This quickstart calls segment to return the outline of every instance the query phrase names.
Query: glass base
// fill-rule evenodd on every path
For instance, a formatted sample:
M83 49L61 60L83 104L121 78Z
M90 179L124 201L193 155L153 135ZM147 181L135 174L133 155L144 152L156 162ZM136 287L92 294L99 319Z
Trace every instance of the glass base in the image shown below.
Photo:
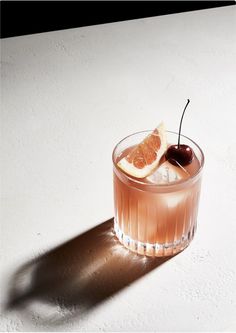
M133 239L127 235L124 234L115 221L114 226L115 233L120 242L127 248L132 251L141 255L156 257L172 256L182 251L189 245L193 238L196 230L196 223L192 228L184 238L184 236L179 240L172 243L166 243L162 244L158 243L144 243Z

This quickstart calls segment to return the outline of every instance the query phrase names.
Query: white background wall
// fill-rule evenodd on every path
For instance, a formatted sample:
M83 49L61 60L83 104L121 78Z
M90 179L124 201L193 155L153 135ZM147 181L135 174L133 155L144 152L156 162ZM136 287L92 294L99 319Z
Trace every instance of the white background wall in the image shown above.
M173 15L4 39L1 44L2 67L1 76L1 177L1 304L3 309L6 304L10 287L15 286L17 291L23 293L30 287L34 266L30 266L14 280L13 274L30 259L37 259L39 255L113 217L112 167L111 156L113 147L121 138L135 131L154 128L163 118L169 130L177 130L181 113L187 98L192 100L183 125L183 133L198 142L204 151L206 158L197 234L191 246L178 256L153 270L92 309L83 311L79 299L70 308L67 304L67 287L75 291L81 286L80 273L74 269L81 259L74 247L71 255L77 259L72 262L57 258L56 272L62 277L62 302L41 293L17 308L1 311L1 330L26 331L74 331L131 331L135 330L186 331L214 331L236 330L236 279L235 272L236 248L235 241L236 223L234 209L236 202L235 182L236 178L235 100L236 12L234 6ZM106 286L101 287L101 281L105 281L108 287L116 284L112 271L116 255L112 250L109 259L97 263L99 268L90 267L90 280L95 288L105 290ZM144 270L152 264L141 258L137 258L119 248L126 261L117 261L126 278L128 263ZM49 279L51 288L49 293L56 288L52 279L47 277L47 268L42 267L40 273ZM95 243L88 245L95 249Z

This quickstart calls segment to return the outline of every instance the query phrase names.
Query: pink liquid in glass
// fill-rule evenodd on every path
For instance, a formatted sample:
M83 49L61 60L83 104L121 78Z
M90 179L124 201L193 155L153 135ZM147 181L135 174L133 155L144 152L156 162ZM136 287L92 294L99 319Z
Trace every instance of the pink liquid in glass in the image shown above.
M120 142L115 148L113 153L114 175L114 185L115 231L118 238L123 245L131 250L140 254L152 256L168 256L173 255L181 251L188 246L193 238L196 229L198 208L201 183L202 168L204 163L204 156L200 148L191 140L181 135L181 142L189 145L194 151L194 160L182 170L178 170L180 178L174 181L169 179L169 173L163 182L161 176L157 173L142 179L135 178L124 173L117 165L118 161L124 156L127 156L128 151L135 145L142 141L151 131L145 131L131 135ZM168 145L177 143L177 134L172 132L167 132ZM173 173L178 168L173 166ZM161 163L165 162L163 156Z

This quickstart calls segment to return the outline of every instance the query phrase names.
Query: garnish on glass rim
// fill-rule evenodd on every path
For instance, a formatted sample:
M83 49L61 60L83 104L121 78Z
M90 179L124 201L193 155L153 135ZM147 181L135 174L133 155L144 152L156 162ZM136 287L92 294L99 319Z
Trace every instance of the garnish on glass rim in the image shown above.
M163 122L158 127L133 149L129 152L127 156L123 157L117 164L123 171L132 176L138 178L143 178L151 174L157 167L161 158L165 154L167 147L167 141L165 127Z
M176 166L181 165L181 166L185 166L191 163L193 159L193 152L191 148L187 145L183 144L180 144L180 139L182 124L183 118L187 107L190 101L189 99L188 99L182 114L179 127L178 141L178 145L172 145L168 148L166 153L165 156L168 161L172 164Z

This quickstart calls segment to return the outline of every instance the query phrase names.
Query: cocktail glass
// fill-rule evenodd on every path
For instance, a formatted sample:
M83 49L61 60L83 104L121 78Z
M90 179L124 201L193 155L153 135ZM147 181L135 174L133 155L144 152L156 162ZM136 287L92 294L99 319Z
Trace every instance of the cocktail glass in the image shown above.
M204 155L201 149L194 141L181 134L181 143L186 144L191 147L194 153L194 160L190 165L185 167L189 174L189 177L184 177L175 182L165 182L161 184L157 184L155 180L155 173L147 178L141 179L135 178L122 171L117 165L118 160L136 145L140 143L151 131L142 131L131 135L125 138L118 143L114 149L113 154L114 196L114 208L115 214L114 223L114 227L116 235L122 244L129 249L140 254L150 256L171 256L181 251L187 247L193 239L197 225L197 219L203 167L204 163ZM178 137L178 133L167 131L167 139L168 145L176 144Z

